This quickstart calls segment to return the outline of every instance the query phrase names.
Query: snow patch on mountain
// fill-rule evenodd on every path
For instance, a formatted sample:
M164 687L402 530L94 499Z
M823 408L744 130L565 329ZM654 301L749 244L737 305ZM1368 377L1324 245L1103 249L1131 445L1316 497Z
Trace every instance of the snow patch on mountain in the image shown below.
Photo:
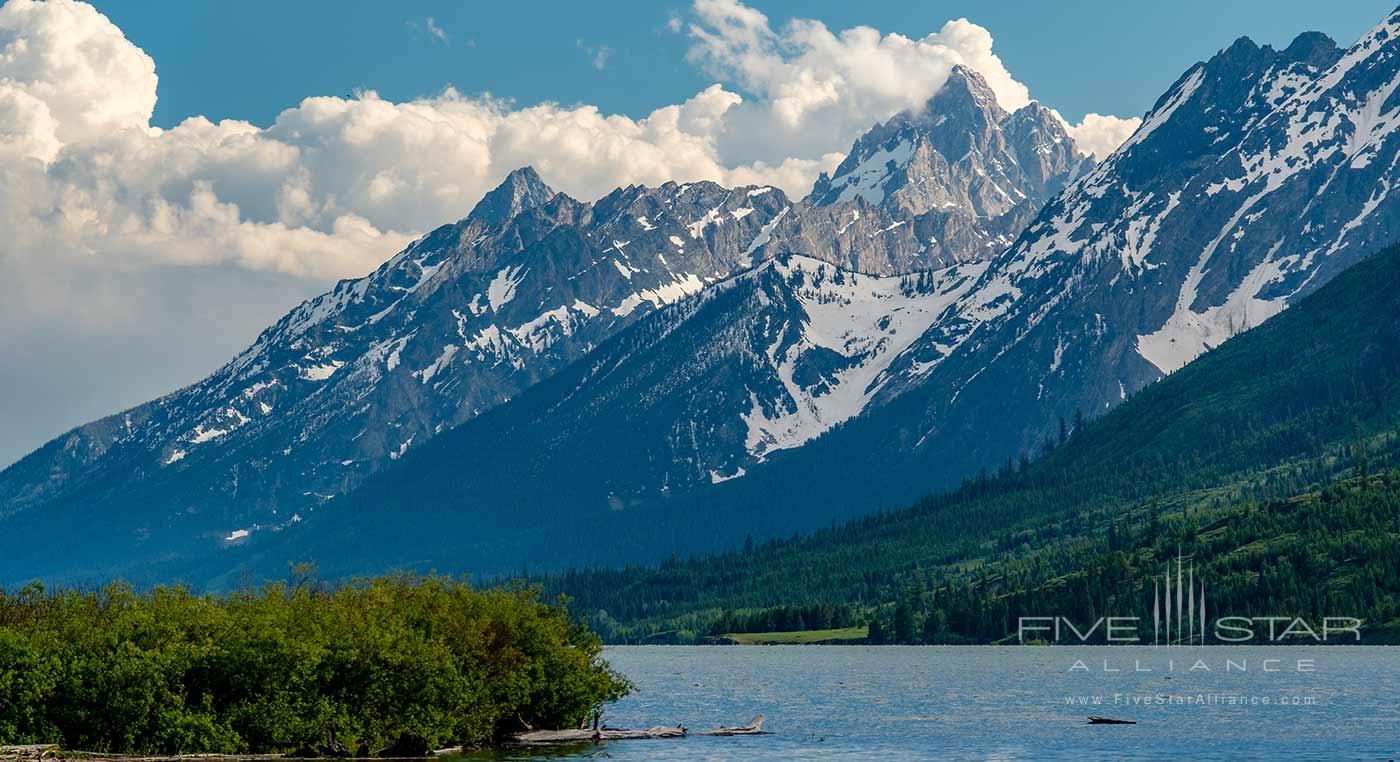
M1175 372L1200 355L1235 335L1263 322L1284 310L1287 305L1285 298L1259 299L1260 292L1283 275L1285 260L1266 259L1254 268L1222 304L1198 312L1180 302L1177 310L1163 327L1153 333L1137 337L1138 353L1165 374Z
M986 265L952 267L930 274L931 289L910 291L907 277L877 277L846 272L818 260L795 256L771 263L793 286L803 312L800 337L780 335L767 350L768 360L775 368L784 392L783 398L768 406L754 395L751 409L742 417L747 427L746 449L758 462L777 451L798 447L861 413L889 379L885 374L891 363L931 326L945 308L964 294ZM839 358L840 369L822 376L819 382L797 376L807 363L820 356Z
M334 360L329 362L300 368L300 377L310 381L324 381L332 377L339 369L345 365L344 361Z
M446 345L434 362L424 369L413 373L423 384L427 384L442 371L449 366L453 358L457 353L459 348L455 345Z
M711 484L717 484L743 477L747 473L746 469L742 467L738 467L733 474L723 474L716 470L709 470Z
M885 185L895 173L907 165L914 154L915 146L911 140L903 139L891 146L884 146L874 152L848 173L832 178L831 186L842 188L835 203L845 202L860 197L872 204L879 204L885 199Z
M503 267L489 285L487 295L489 303L493 311L500 311L502 307L514 299L517 288L527 273L526 267L521 265Z
M706 285L695 273L688 273L652 289L645 289L628 295L616 306L610 309L613 314L620 317L629 315L638 307L644 303L648 303L657 308L677 302L688 296L700 292Z
M610 261L623 277L629 280L631 280L633 273L638 271L616 259L611 259Z
M720 223L720 217L719 212L721 207L717 206L708 210L704 216L688 225L687 228L691 238L696 239L701 237L706 227Z
M741 256L747 259L756 251L771 242L773 231L780 222L786 217L792 207L786 206L769 221L763 225L759 232L742 253Z
M1121 261L1124 270L1130 270L1134 268L1151 269L1156 266L1148 261L1148 257L1152 251L1163 222L1180 204L1181 191L1170 193L1166 204L1155 214L1149 215L1144 212L1144 207L1155 197L1150 193L1146 194L1129 210L1129 220L1122 245Z

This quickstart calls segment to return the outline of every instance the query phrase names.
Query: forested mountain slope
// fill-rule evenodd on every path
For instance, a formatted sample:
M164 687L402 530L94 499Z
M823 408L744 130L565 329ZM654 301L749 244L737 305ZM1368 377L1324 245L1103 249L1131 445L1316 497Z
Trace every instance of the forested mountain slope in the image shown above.
M1327 484L1400 466L1400 288L1400 247L1359 263L1276 319L1230 340L1107 414L1068 432L1064 443L1033 463L1009 463L998 473L970 479L958 490L926 498L912 508L860 520L801 539L760 544L745 551L622 571L587 571L550 578L549 587L574 596L576 608L608 626L614 637L640 637L681 627L699 633L716 626L722 612L827 602L891 604L919 577L928 590L940 583L1004 583L1008 573L1021 585L1077 569L1080 578L1094 578L1086 559L1116 542L1115 551L1136 547L1167 551L1161 521L1183 534L1193 518L1192 538L1248 520L1250 512L1296 494L1304 496L1284 506L1360 505L1364 511L1337 514L1325 533L1364 532L1378 539L1364 557L1380 559L1395 544L1400 518L1392 514L1400 491L1400 477L1376 481L1361 498L1325 493ZM990 639L981 620L965 634ZM1201 558L1235 550L1206 545ZM1290 521L1287 511L1263 526L1275 528ZM1299 510L1298 523L1318 513ZM984 590L982 602L1002 600ZM1156 574L1155 561L1141 564ZM1363 574L1369 566L1346 567Z

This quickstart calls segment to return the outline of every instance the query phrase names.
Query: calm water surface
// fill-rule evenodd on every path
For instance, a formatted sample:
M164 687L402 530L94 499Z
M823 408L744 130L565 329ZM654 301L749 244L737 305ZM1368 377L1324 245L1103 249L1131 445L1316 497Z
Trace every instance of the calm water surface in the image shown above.
M769 736L609 742L600 746L505 753L496 759L596 758L623 760L690 759L725 760L1229 760L1252 759L1323 760L1400 760L1400 648L1331 647L1091 648L901 647L656 647L609 647L606 658L638 686L635 694L607 710L605 724L622 728L683 724L691 730L746 724L756 714L765 714ZM1088 726L1090 714L1138 721L1136 726Z

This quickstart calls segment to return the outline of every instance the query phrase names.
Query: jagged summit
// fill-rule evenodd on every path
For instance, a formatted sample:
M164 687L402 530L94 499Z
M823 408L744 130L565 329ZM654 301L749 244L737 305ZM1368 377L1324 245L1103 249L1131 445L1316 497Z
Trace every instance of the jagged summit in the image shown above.
M528 209L544 205L557 193L545 183L533 167L524 166L509 173L502 183L483 197L468 215L468 220L486 222L506 222Z
M936 247L945 261L965 261L989 258L1010 244L1030 216L1090 164L1051 111L1034 102L1011 114L1002 108L984 78L970 67L955 66L944 85L919 109L904 112L871 129L855 142L846 158L831 175L820 176L807 200L817 207L854 202L857 198L885 210L897 220L908 220L926 231L925 246Z
M1038 102L1032 101L1011 114L1001 125L1011 152L1015 155L1024 180L1035 192L1030 195L1048 200L1061 190L1065 185L1092 166L1092 159L1081 152L1058 115Z
M1315 66L1324 66L1337 57L1339 48L1336 42L1332 38L1321 32L1309 31L1298 35L1282 53L1287 60L1295 61Z
M1037 100L1032 100L1014 112L1012 112L1012 117L1022 120L1050 120L1060 122L1056 118L1053 110L1045 106Z
M1222 65L1227 62L1247 64L1262 57L1292 63L1300 63L1321 67L1330 65L1340 53L1339 45L1326 34L1314 30L1298 34L1285 48L1278 50L1267 44L1261 45L1248 36L1240 36L1205 63L1206 67Z
M1330 66L1341 56L1342 50L1332 38L1321 32L1309 31L1298 34L1286 47L1279 50L1268 44L1261 45L1248 36L1241 36L1200 65L1209 71L1234 75L1246 80L1251 74L1257 76L1260 69L1272 66L1278 68L1296 64L1321 69ZM1185 76L1191 76L1189 70Z
M1008 116L1008 112L1000 105L995 94L981 74L963 65L958 65L953 68L944 84L925 104L919 113L924 119L933 121L935 127L953 121L962 121L974 125L992 126L1001 122ZM949 118L939 123L940 119L945 116Z

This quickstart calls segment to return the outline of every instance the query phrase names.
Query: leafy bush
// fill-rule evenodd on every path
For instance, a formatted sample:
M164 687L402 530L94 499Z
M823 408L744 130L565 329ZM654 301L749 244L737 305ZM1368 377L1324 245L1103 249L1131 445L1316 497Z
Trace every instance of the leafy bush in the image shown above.
M523 727L573 727L630 687L600 659L601 640L570 620L564 608L540 603L537 590L517 588L480 592L452 579L400 576L329 588L305 580L221 597L196 595L183 588L160 588L141 594L118 582L99 592L47 591L35 584L11 595L0 591L0 743L57 742L66 748L125 753L270 752L324 743L330 733L346 747L381 748L409 731L436 745L483 745Z

